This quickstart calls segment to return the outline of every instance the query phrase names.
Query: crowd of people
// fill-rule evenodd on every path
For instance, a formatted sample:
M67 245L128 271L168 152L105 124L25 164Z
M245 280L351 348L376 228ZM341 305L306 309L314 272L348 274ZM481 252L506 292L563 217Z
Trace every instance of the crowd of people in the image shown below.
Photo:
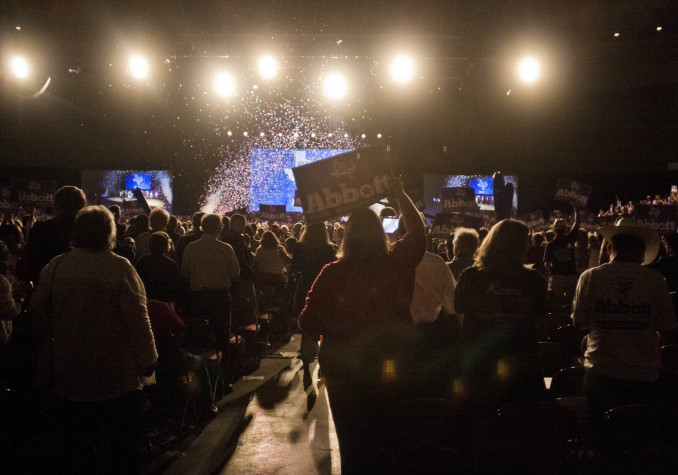
M458 228L445 240L432 239L423 217L395 178L390 185L400 218L398 229L390 235L384 231L380 217L368 207L355 210L346 223L297 223L293 225L250 223L242 213L229 216L197 212L187 224L159 208L121 224L119 207L87 206L83 191L70 185L57 190L53 218L43 222L19 222L6 215L0 233L2 252L0 275L0 314L2 318L3 384L14 384L11 373L12 322L23 308L29 310L34 348L33 385L55 392L61 402L69 450L63 466L78 471L134 472L142 389L154 385L170 388L166 381L206 365L194 347L184 343L206 326L226 380L232 381L239 374L231 356L240 336L255 350L268 297L285 304L278 318L299 323L305 389L312 387L311 365L317 357L325 384L339 441L343 473L374 473L392 468L397 435L385 430L394 404L413 398L442 398L465 419L491 413L509 402L545 400L544 369L538 343L551 337L543 329L554 314L566 314L579 339L571 361L585 368L584 391L593 420L618 405L664 401L660 346L676 342L677 328L672 296L678 289L678 234L658 235L626 218L593 234L579 228L580 212L575 208L571 221L557 219L546 232L533 232L520 220L503 219L489 229ZM4 274L14 277L14 290Z
M615 203L610 205L607 210L600 209L598 213L598 217L631 216L635 210L634 201L629 201L625 203L618 201ZM664 195L658 194L653 197L651 195L647 195L644 199L637 200L636 204L658 206L662 205L669 206L673 206L678 205L678 191L673 191L668 195Z

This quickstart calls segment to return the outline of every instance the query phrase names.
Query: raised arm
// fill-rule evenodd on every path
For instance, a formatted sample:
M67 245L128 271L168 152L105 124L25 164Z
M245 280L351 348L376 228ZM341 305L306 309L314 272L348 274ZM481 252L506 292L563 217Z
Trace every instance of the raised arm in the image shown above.
M402 181L399 179L392 179L390 184L393 195L398 201L402 215L404 224L407 231L409 233L425 235L425 224L418 210L410 198L405 192L403 188Z

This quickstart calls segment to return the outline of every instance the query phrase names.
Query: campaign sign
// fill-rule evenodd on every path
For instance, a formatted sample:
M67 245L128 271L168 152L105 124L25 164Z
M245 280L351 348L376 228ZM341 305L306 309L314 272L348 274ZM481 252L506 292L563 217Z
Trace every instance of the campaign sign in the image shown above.
M555 199L561 201L568 201L574 206L585 208L588 202L592 189L590 186L574 180L564 179L558 179Z
M48 180L12 179L11 183L14 190L14 198L17 203L25 208L34 207L40 207L44 208L53 206L54 202L54 196L56 189L56 182Z
M677 232L676 223L678 220L678 207L671 205L662 205L656 206L639 204L634 206L634 210L633 217L639 225L649 228L661 234L666 233L673 233Z
M281 205L259 204L259 215L261 219L266 220L285 220L287 217L286 209L286 205Z
M579 211L580 217L580 228L589 232L594 232L600 227L608 225L609 220L603 218L599 218L596 214L583 210Z
M544 218L543 214L541 210L537 210L527 214L520 219L524 221L530 230L541 231L547 228L547 225Z
M473 189L469 187L449 187L442 189L441 194L442 208L444 213L461 212L476 212L480 209L475 200L475 194Z
M441 238L448 238L453 233L455 229L462 227L467 228L479 229L483 224L483 220L481 217L471 216L455 213L440 213L435 216L431 229L431 233L432 237Z
M390 166L388 153L384 147L371 147L346 153L301 166L292 169L298 190L298 195L307 223L315 222L346 215L358 207L369 206L389 194L389 178L392 174Z
M13 199L13 189L10 187L4 186L6 187L0 187L0 213L11 212L16 213L19 207L17 201Z

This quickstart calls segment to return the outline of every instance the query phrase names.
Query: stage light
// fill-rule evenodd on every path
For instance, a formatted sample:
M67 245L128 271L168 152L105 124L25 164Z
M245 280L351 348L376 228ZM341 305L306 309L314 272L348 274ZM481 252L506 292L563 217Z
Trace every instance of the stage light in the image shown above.
M390 69L391 75L394 80L399 83L405 83L409 81L413 78L414 74L414 64L410 58L402 55L395 58L391 63Z
M530 83L535 82L539 78L541 70L540 66L537 60L533 58L526 58L520 62L518 69L519 75L523 81Z
M615 38L620 36L620 33L619 32L615 32L613 36L615 37Z
M214 87L218 95L225 97L231 96L235 91L235 83L234 78L230 75L226 73L218 73L214 79Z
M246 130L244 133L243 131L243 136L248 137L248 133Z
M261 137L265 137L265 133L264 132L260 132L259 136Z
M232 131L230 130L228 130L227 134L229 137L232 136Z
M382 138L382 134L380 133L378 133L377 136L378 139L381 139Z
M348 138L348 133L344 133L344 138Z
M323 86L323 95L332 100L340 100L346 95L348 88L346 81L343 76L334 73L327 76L324 81Z
M314 138L316 137L316 134L315 133L311 133L311 137Z
M662 31L663 27L662 29L662 26L657 26L656 29L657 32Z
M258 61L259 72L262 77L266 79L270 79L276 76L278 68L277 61L273 58L269 56L264 56Z
M28 77L30 68L28 63L26 59L22 57L14 57L11 62L11 68L16 78L20 79L24 79Z
M148 76L149 71L149 67L148 63L146 59L138 55L131 58L129 64L130 73L138 79L142 79Z
M363 139L367 138L366 137L366 134L362 134L361 137Z

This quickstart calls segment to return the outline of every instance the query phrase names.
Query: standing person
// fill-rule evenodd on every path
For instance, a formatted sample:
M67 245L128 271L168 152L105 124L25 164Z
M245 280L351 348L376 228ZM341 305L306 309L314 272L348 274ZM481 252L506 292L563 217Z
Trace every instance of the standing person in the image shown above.
M455 291L455 310L464 314L462 329L465 353L464 381L469 388L470 404L485 408L493 408L512 399L536 399L542 396L543 380L540 373L537 350L538 332L538 321L545 316L546 282L539 272L524 265L526 252L530 246L529 230L523 222L506 218L493 226L479 248L474 265L461 273Z
M564 219L560 218L556 219L553 225L554 239L547 243L544 254L544 263L549 276L548 289L555 305L559 306L570 303L578 280L575 252L575 243L579 234L580 217L576 206L574 212L574 223L570 229Z
M453 258L448 264L455 280L458 279L462 271L474 264L474 256L480 242L478 233L476 230L468 228L459 228L455 230L453 242Z
M206 214L200 211L192 214L192 230L180 238L176 245L175 254L175 260L181 268L183 253L187 245L198 240L202 236L201 225L202 217Z
M177 264L171 259L167 255L170 249L171 240L168 234L162 231L157 231L151 235L148 242L149 253L136 261L135 267L144 284L148 299L160 300L164 302L176 302L179 292L180 273Z
M154 232L162 231L165 232L170 219L169 213L165 210L161 208L154 208L149 215L149 224L150 228L148 231L141 233L135 238L136 248L136 258L137 260L142 257L149 254L149 250L148 245L150 237ZM174 248L173 244L170 240L170 251Z
M191 313L209 321L215 335L219 348L223 354L227 354L231 328L231 296L230 289L239 279L240 269L235 253L230 245L218 240L223 227L221 216L214 214L205 214L202 219L201 226L202 236L197 240L187 245L182 259L181 274L189 283L191 295L190 299Z
M392 181L390 187L401 208L407 233L389 247L386 234L377 215L368 208L359 208L352 213L348 221L339 254L340 260L326 265L316 279L307 296L306 305L299 318L300 328L316 339L324 338L318 356L323 373L340 447L342 473L374 473L388 470L389 459L384 456L390 446L389 433L383 429L388 422L386 409L392 402L402 396L404 388L409 386L407 365L412 363L413 349L408 346L413 338L410 308L414 286L415 270L426 250L425 225L417 209L404 191L400 181Z
M121 243L125 235L127 227L123 224L119 222L120 220L121 210L118 205L111 205L108 209L113 215L116 228L116 241L118 245Z
M54 391L64 402L64 429L68 454L65 473L136 473L136 454L142 404L141 393L146 378L153 375L157 359L157 354L146 306L146 299L143 284L129 261L111 252L115 242L115 228L112 214L104 206L88 206L78 212L73 227L72 250L55 258L42 270L39 283L31 298L36 341L44 344L51 336L53 348L53 365Z
M579 279L573 304L572 320L579 330L590 330L585 353L585 388L589 401L589 408L593 415L601 415L605 410L624 404L652 402L660 370L659 339L657 332L675 332L678 327L667 284L661 274L646 266L654 260L658 252L659 239L652 230L639 226L631 218L622 218L613 226L606 226L598 230L607 243L610 262L585 271Z
M53 257L66 252L70 249L73 230L73 225L77 212L86 205L85 193L80 189L74 186L63 186L54 194L54 217L46 221L37 222L32 229L30 234L27 248L28 280L37 283L39 279L41 270Z
M307 294L316 278L325 265L336 260L336 249L330 242L326 226L323 222L316 222L306 226L300 237L300 241L296 243L293 249L290 273L296 274L298 278L293 299L293 310L295 317L299 316L304 307ZM312 382L310 370L310 363L314 361L318 352L318 345L317 340L306 332L302 332L300 354L303 365L303 378L304 388L308 389Z
M234 313L234 320L236 320L238 326L246 326L257 322L258 314L256 296L254 286L257 277L253 264L253 256L245 242L243 235L244 229L247 223L245 216L237 213L231 216L230 227L229 231L222 236L222 240L230 245L234 250L240 269L240 277L234 292L234 308L237 309Z

